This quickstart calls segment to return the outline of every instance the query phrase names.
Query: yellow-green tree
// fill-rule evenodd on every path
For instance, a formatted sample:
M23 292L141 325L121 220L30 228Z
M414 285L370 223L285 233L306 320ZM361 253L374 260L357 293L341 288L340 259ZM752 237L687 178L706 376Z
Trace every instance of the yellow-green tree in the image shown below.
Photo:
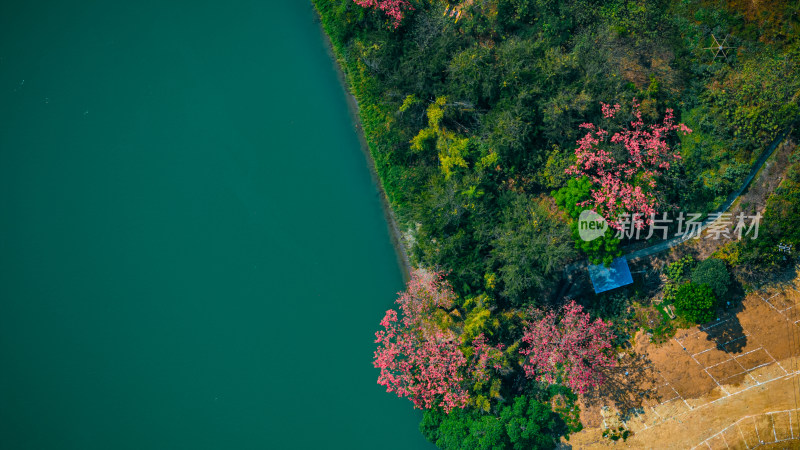
M423 152L437 150L442 171L446 178L449 178L457 167L465 168L469 167L466 160L469 150L469 138L459 136L454 132L443 127L441 123L447 106L447 98L443 96L437 98L427 109L428 127L421 130L411 141L411 149L416 152Z

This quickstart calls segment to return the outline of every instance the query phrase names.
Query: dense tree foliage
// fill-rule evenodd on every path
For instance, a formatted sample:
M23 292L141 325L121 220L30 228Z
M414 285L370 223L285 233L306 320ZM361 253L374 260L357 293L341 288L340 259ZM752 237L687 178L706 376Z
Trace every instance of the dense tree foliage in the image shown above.
M551 449L556 445L559 437L566 434L567 428L560 416L553 412L550 405L525 396L518 396L509 404L502 407L496 416L464 411L459 411L447 414L437 409L426 411L420 427L423 435L442 449L485 449L489 450L508 449L530 450L535 449Z
M496 270L504 289L500 294L511 302L528 303L539 293L548 291L567 260L575 253L569 239L570 231L557 217L553 209L543 202L532 201L525 196L511 193L512 199L510 207L505 210L501 223L495 233L491 258L496 264Z

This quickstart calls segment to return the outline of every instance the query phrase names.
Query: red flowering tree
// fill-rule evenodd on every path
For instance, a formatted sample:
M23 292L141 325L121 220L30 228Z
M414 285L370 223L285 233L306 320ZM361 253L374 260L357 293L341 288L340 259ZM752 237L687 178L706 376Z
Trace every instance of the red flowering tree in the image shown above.
M519 353L525 358L522 366L527 377L550 383L560 382L580 393L584 393L602 383L603 379L600 370L607 367L613 367L616 363L611 354L611 342L615 337L608 324L600 319L593 321L581 306L572 301L563 308L559 317L554 311L545 312L535 309L531 311L531 319L525 328Z
M645 126L638 103L634 98L632 111L635 119L630 122L630 127L609 136L609 132L590 123L584 123L579 126L588 130L586 135L577 141L578 147L575 151L576 161L566 172L579 178L586 176L592 181L591 199L582 202L578 206L589 207L605 218L611 227L620 230L624 223L617 219L627 213L638 229L650 223L651 217L659 206L661 196L657 188L658 177L669 169L674 160L679 159L680 155L670 149L667 140L672 131L679 130L686 134L692 131L683 124L674 124L673 110L667 108L663 123ZM612 105L601 103L604 118L614 119L620 108L620 104Z
M403 318L399 320L397 311L389 309L380 324L384 328L376 333L377 350L374 355L374 366L380 370L378 383L386 387L388 392L394 392L400 397L408 397L417 408L427 409L440 405L447 413L453 408L463 408L467 403L469 396L464 386L464 375L467 365L467 359L459 348L459 337L448 329L442 329L430 320L434 313L450 307L455 297L451 287L439 273L416 270L412 275L406 291L402 293L397 301Z
M378 384L386 386L388 392L394 392L400 397L408 397L417 408L426 409L439 405L447 412L456 407L463 408L469 399L467 391L463 388L463 369L467 361L458 347L457 339L442 332L426 337L419 330L411 327L404 318L398 323L397 311L389 310L381 323L384 329L376 333L376 342L379 346L375 353L374 366L380 369Z
M355 3L364 8L371 8L383 11L388 16L392 22L393 28L398 28L404 17L406 12L414 9L410 3L406 0L354 0Z
M470 398L467 387L475 381L485 381L489 379L491 370L501 370L504 359L501 345L494 347L488 344L483 334L479 334L465 350L469 356L465 356L459 335L452 331L453 325L442 320L443 314L446 318L452 309L456 295L441 273L416 270L412 274L406 290L401 293L397 301L402 317L394 310L388 310L380 323L383 328L376 333L377 349L374 354L373 366L381 370L377 382L399 396L409 398L416 407L426 410L439 405L445 412L466 406Z

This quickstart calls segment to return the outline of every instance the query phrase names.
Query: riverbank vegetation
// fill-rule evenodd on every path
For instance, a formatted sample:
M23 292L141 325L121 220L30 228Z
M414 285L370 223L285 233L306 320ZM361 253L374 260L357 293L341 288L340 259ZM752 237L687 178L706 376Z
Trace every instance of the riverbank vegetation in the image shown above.
M359 103L359 115L372 158L416 270L396 312L391 310L381 323L375 362L383 385L426 411L421 430L441 448L459 448L457 443L470 442L469 448L551 448L559 437L579 429L574 393L597 388L637 323L658 335L670 332L669 317L672 301L686 321L703 322L728 297L728 267L781 268L796 261L800 244L798 161L765 206L762 237L728 245L713 262L702 262L669 281L661 314L639 321L630 308L642 295L636 287L621 300L593 294L565 301L561 287L565 266L584 259L606 263L640 241L658 242L660 236L615 235L626 213L634 228L648 226L651 214L682 211L710 214L740 187L769 143L796 123L800 93L798 6L778 1L644 0L469 0L451 3L432 0L313 0L350 88ZM579 238L576 222L583 209L597 210L611 225L603 237L587 242ZM719 41L727 49L707 49Z

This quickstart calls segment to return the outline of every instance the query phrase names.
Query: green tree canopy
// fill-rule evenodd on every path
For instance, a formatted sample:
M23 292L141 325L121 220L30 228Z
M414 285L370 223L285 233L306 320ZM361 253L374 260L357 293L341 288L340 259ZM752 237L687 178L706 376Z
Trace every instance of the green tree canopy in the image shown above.
M620 240L614 237L615 232L609 227L604 235L590 241L584 240L579 236L577 219L582 211L588 209L577 204L590 198L590 192L592 184L588 177L584 177L577 179L570 179L566 186L552 193L557 205L572 218L571 226L575 247L585 253L593 264L603 263L609 266L614 257L621 255L621 251L619 247Z
M712 290L715 296L719 299L723 299L727 293L730 283L730 276L724 261L716 258L709 258L699 263L692 273L691 278L692 282L696 284L707 284Z
M497 271L503 284L502 295L513 303L520 304L531 300L534 290L539 291L551 287L557 273L563 269L565 261L574 254L569 228L562 222L557 221L556 215L544 202L530 199L525 194L515 194L513 201L504 211L503 221L496 233L493 245L492 258L499 266Z
M550 449L554 448L560 437L567 435L567 428L562 419L551 409L550 405L525 396L514 397L513 403L501 407L498 415L485 415L476 411L464 410L453 410L449 415L438 409L426 410L420 428L425 437L442 449L490 449L494 450L505 449L523 450Z

